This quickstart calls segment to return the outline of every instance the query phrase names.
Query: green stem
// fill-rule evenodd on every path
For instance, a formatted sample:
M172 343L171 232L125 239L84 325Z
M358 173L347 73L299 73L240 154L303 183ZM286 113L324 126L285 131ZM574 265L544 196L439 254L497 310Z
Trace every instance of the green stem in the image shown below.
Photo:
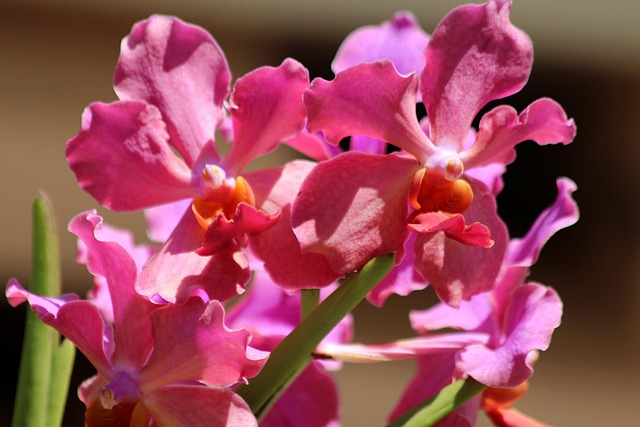
M315 309L319 302L320 293L320 289L302 289L301 292L301 319L306 318L309 313Z
M386 427L420 427L431 426L443 418L478 394L485 390L486 386L470 378L465 380L460 380L442 389L439 393L425 401L392 422Z
M286 384L292 382L310 361L312 352L320 342L347 314L353 310L366 295L393 267L395 256L391 254L387 254L370 261L357 273L348 278L330 295L320 304L274 349L260 374L250 381L250 385L242 385L237 389L237 393L244 398L258 419L262 418L273 403L284 390Z

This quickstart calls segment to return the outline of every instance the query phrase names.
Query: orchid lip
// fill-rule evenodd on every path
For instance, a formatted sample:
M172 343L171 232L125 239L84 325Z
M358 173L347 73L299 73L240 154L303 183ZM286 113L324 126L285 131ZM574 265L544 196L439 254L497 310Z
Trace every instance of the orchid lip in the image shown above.
M232 220L235 216L236 209L240 203L246 203L255 207L255 198L252 190L248 183L243 177L239 176L234 180L234 185L227 191L223 192L211 193L206 198L194 198L192 205L192 211L201 227L206 230L221 214L228 220Z
M465 180L460 178L452 180L445 179L439 174L431 171L425 168L417 172L414 177L410 192L410 203L415 208L418 213L435 212L440 211L449 214L463 214L473 201L473 191L469 183Z

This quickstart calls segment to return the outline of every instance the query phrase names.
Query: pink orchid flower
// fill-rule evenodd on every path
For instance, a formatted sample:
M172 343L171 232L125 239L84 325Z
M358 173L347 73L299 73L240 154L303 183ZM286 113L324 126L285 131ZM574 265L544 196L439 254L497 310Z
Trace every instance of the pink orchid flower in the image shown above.
M501 267L508 240L506 228L497 214L493 190L473 177L473 170L511 163L515 157L514 145L531 139L540 144L569 143L575 135L575 127L558 104L546 98L536 101L519 114L509 106L496 107L483 117L474 140L469 144L469 130L476 115L488 102L513 94L523 87L531 70L532 48L529 38L509 22L510 1L498 0L484 4L459 7L446 16L433 33L425 52L426 65L420 78L414 74L404 76L398 73L392 62L384 60L350 67L339 73L332 82L315 79L303 97L309 116L307 128L311 133L322 131L327 141L335 143L350 135L365 135L398 146L403 151L387 155L347 153L319 164L305 181L293 206L292 225L304 251L323 255L337 274L357 270L370 258L389 252L396 252L400 260L409 231L417 233L414 249L416 269L424 280L432 284L441 299L454 306L493 285ZM414 111L419 90L427 110L427 122L419 123Z
M218 301L205 302L194 297L182 305L156 305L136 292L134 286L137 277L136 266L132 256L116 243L105 239L101 234L102 219L93 211L78 215L71 221L69 229L81 239L86 248L86 262L91 273L104 279L108 285L114 323L107 323L96 306L70 293L54 299L30 294L13 278L5 291L10 304L15 306L27 300L45 323L53 327L78 347L98 371L98 375L84 382L77 393L87 406L86 425L166 426L171 425L257 425L256 421L246 403L231 390L232 386L256 375L264 363L267 354L249 347L250 332L246 330L229 330L224 323L224 310Z
M67 143L67 159L81 187L104 206L117 211L135 211L186 199L187 210L162 248L142 272L138 285L140 291L149 296L157 295L169 302L185 302L197 289L203 289L211 299L226 300L240 293L250 277L248 258L244 251L250 238L270 230L274 235L269 239L296 244L293 249L285 248L281 252L260 250L262 245L256 244L258 253L265 258L267 268L281 269L290 252L300 251L294 235L279 238L291 228L286 220L281 227L274 227L283 218L282 207L273 200L287 198L276 192L288 190L296 194L301 174L310 169L308 162L294 162L281 169L242 173L251 160L275 149L281 140L295 135L303 127L306 115L301 93L308 87L308 71L296 61L287 58L278 68L262 67L237 80L229 100L228 106L234 141L228 154L222 159L215 146L214 133L225 117L223 103L229 92L230 73L224 55L213 38L203 29L170 17L154 16L137 24L123 41L114 79L114 88L120 100L111 104L93 103L84 111L81 132ZM332 272L330 278L320 280L327 285L338 276Z
M457 379L471 377L490 387L503 389L516 388L529 379L533 373L533 366L539 351L548 349L553 331L559 326L562 313L562 303L555 290L536 283L524 283L530 267L535 263L543 246L554 233L576 222L579 215L577 205L570 195L577 189L573 182L565 178L557 181L558 195L554 203L541 214L524 238L511 240L500 278L490 292L479 293L456 308L442 303L423 311L411 312L411 326L423 336L380 345L344 344L323 344L317 351L340 360L361 361L383 361L417 357L418 370L389 419L398 417ZM479 400L453 414L446 425L472 425L480 404ZM446 328L451 328L461 332L432 333ZM495 404L492 409L496 417L502 412Z

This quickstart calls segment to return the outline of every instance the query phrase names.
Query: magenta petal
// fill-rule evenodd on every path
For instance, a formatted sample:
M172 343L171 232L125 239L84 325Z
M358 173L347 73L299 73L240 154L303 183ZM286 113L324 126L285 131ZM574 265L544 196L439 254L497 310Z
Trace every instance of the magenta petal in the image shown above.
M415 249L416 253L416 268L420 273L432 286L442 301L453 306L458 306L463 299L467 300L472 296L480 292L488 290L493 287L505 257L508 243L508 235L506 227L497 214L495 199L482 184L474 180L470 180L474 195L474 201L464 214L465 218L468 222L476 221L488 227L491 232L491 237L494 242L492 248L475 247L469 246L447 237L443 232L424 234L420 234L417 238Z
M213 38L203 28L185 23L174 17L154 16L133 26L129 36L122 41L121 52L114 78L114 87L120 99L127 100L144 101L157 107L161 112L171 138L171 143L183 157L189 166L193 165L203 146L212 141L216 127L223 120L222 104L229 91L230 73L223 53Z
M515 265L525 267L532 266L536 261L543 246L551 237L556 232L561 229L576 223L579 216L578 206L571 196L577 188L576 184L567 178L561 178L556 181L558 192L557 197L552 206L551 206L541 213L525 237L521 239L512 239L509 248L509 265Z
M66 157L81 187L95 198L100 204L111 209L121 211L134 211L154 205L191 197L197 194L197 187L192 184L191 172L184 162L175 155L168 144L168 134L159 112L156 108L140 102L118 102L110 104L93 103L84 112L82 119L82 131L74 138L67 142Z
M237 252L233 249L221 251L211 257L204 257L197 254L196 250L201 247L204 236L204 231L197 222L192 212L187 211L171 236L155 256L150 259L141 272L138 279L138 288L141 293L150 297L159 296L168 302L179 303L185 302L195 292L201 289L205 291L209 298L225 301L244 291L244 285L251 279L247 257L241 252Z
M438 304L426 310L418 311L412 311L410 314L410 321L413 329L420 333L442 329L446 328L450 328L467 331L482 332L493 334L497 327L494 323L493 318L494 307L488 293L481 293L471 298L469 301L462 301L457 309L445 304Z
M382 280L367 296L367 299L376 306L381 307L390 295L395 294L405 296L414 291L426 288L428 284L417 272L415 268L415 256L413 250L416 235L412 232L404 247L404 257Z
M494 387L515 387L529 378L533 374L532 363L536 357L536 350L546 350L549 345L553 331L560 325L562 310L562 303L556 292L549 288L535 284L526 284L515 289L511 297L511 302L505 314L504 327L504 340L491 346L477 345L468 347L459 353L457 363L458 369L466 375L471 376L482 383Z
M267 230L275 225L280 219L280 212L273 214L269 214L263 211L245 203L240 203L237 207L233 220L228 220L223 214L219 214L206 231L202 245L203 246L196 251L198 255L205 256L213 255L225 248L230 246L237 247L239 242L241 247L246 245L247 235L257 235Z
M283 143L310 158L316 161L322 161L334 157L342 151L339 148L332 145L328 144L320 134L312 134L304 129L301 132L292 138L284 140Z
M150 301L137 293L135 287L137 268L131 255L121 246L114 242L106 241L102 234L102 218L94 211L80 214L73 218L69 225L69 230L78 236L87 247L87 267L92 274L103 277L108 284L114 318L115 340L115 352L112 358L114 365L124 365L138 368L144 365L152 349L153 345L151 334L151 326L148 319L148 314L156 307Z
M27 300L32 308L43 322L52 327L76 345L98 371L105 376L111 372L111 363L105 354L103 346L103 338L105 331L105 324L100 313L97 308L87 301L78 300L76 295L64 295L58 298L41 297L28 292L15 279L11 279L8 284L6 294L11 305L15 306Z
M397 12L391 21L386 21L378 26L368 26L362 27L349 34L340 47L332 64L332 69L336 74L354 65L385 59L391 60L397 70L402 74L421 73L425 64L424 53L429 37L418 24L413 14L409 12Z
M224 324L224 309L218 301L211 301L207 303L196 297L181 305L168 305L153 311L150 316L153 325L154 351L148 363L140 373L141 390L145 392L165 385L194 379L215 387L227 387L254 376L259 372L266 359L266 353L256 351L250 352L247 347L251 335L248 330L231 331Z
M575 138L576 128L572 119L568 119L563 109L553 100L544 97L532 103L519 115L512 107L506 106L497 107L484 115L481 121L476 141L468 151L462 153L461 158L467 168L472 168L496 162L504 164L510 163L515 157L514 145L527 140L532 140L541 145L561 143L568 144Z
M269 212L281 212L281 218L279 222L267 231L251 237L250 241L252 248L264 262L265 268L276 283L287 289L295 289L324 286L336 280L340 275L332 271L327 261L323 256L313 253L302 253L299 243L291 227L291 205L294 199L299 192L301 184L313 167L313 163L301 161L288 162L283 168L258 171L244 175L254 192L258 206Z
M490 234L490 230L484 225L479 223L474 223L467 226L463 215L459 214L453 215L446 214L440 211L420 214L414 217L412 222L407 225L409 229L418 233L434 233L440 231L444 232L447 237L458 241L466 245L476 247L490 248L493 244Z
M326 257L332 269L337 273L344 273L358 269L371 258L390 252L401 254L407 233L406 224L408 191L414 174L419 166L415 159L409 156L393 155L378 156L354 152L349 152L319 164L307 177L293 206L291 223L304 252L318 253Z
M230 389L221 389L197 385L169 385L153 391L144 396L144 404L157 426L195 426L230 427L237 426L248 427L257 426L257 422L245 401Z
M478 5L467 5L456 8L443 19L433 33L426 51L426 65L422 78L422 93L431 126L431 139L437 145L451 148L458 152L462 150L469 128L480 109L490 101L510 95L520 90L527 81L532 65L532 44L527 35L510 24L509 17L511 1L500 0Z
M300 300L286 293L280 287L276 286L266 273L262 271L256 271L253 276L251 287L238 303L227 311L226 323L234 328L246 328L251 330L254 336L253 347L256 335L268 337L283 337L289 334L300 321Z
M306 113L301 94L309 85L308 71L299 63L292 59L286 59L278 68L262 67L242 77L235 83L230 102L230 113L233 124L234 141L230 151L223 161L222 166L231 175L236 175L255 158L275 150L280 142L295 135L303 129Z
M144 214L147 230L147 234L150 240L160 243L164 243L170 236L180 221L186 211L191 208L192 199L184 199L184 200L145 209Z
M332 376L323 371L319 363L315 362L310 364L285 392L269 412L260 424L261 427L330 427L339 425L339 400L337 388Z
M316 78L303 96L309 117L307 127L310 132L323 131L328 142L336 144L344 137L355 135L364 135L390 143L402 148L420 160L425 160L425 155L433 151L433 147L420 127L415 113L417 92L420 81L416 75L406 77L400 76L390 61L383 60L372 63L357 65L338 74L332 82Z
M383 141L361 135L355 135L350 138L350 151L355 151L372 154L385 154L386 152L387 144Z

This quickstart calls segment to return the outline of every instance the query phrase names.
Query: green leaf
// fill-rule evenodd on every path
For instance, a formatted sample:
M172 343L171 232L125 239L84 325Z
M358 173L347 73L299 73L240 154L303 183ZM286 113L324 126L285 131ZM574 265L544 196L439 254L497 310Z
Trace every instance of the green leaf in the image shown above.
M272 405L286 388L308 364L312 358L312 352L320 342L342 319L358 305L366 295L393 267L395 258L394 254L387 254L370 261L357 273L348 278L328 297L307 315L297 327L274 349L260 374L251 380L248 385L242 385L237 389L237 393L244 398L258 419L262 419Z
M47 421L46 425L49 427L58 427L62 425L63 417L70 384L71 374L75 357L76 347L71 341L64 339L60 344L56 344L52 354L52 360L49 381L49 391L47 411Z
M42 323L34 311L28 310L26 316L26 322L12 426L17 427L34 427L57 426L61 424L70 378L70 374L75 348L70 343L59 346L60 336L55 330ZM32 264L29 287L31 292L38 295L56 297L60 295L60 285L58 243L53 214L49 203L45 196L41 195L34 200L32 211L33 216L32 249Z
M390 423L387 427L426 427L434 424L487 388L486 386L470 378L465 380L460 380L444 388L437 394Z

